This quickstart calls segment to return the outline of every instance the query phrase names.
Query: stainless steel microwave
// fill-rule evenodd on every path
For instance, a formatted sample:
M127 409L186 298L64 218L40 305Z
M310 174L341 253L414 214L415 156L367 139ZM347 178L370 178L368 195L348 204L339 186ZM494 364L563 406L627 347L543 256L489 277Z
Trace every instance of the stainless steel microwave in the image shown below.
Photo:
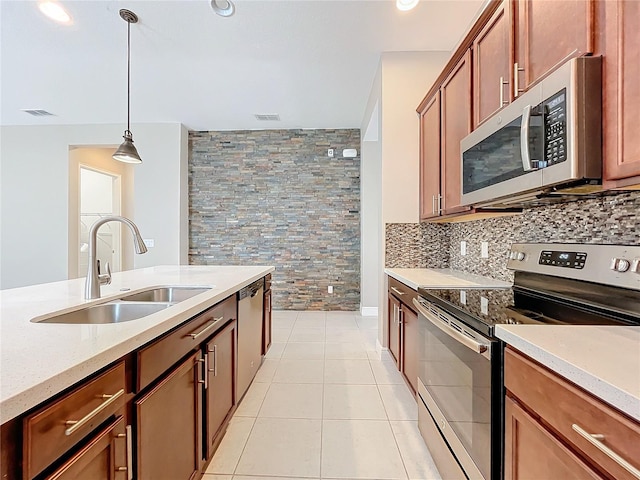
M461 141L462 205L493 206L519 204L547 195L590 193L601 188L602 156L602 77L601 57L581 57L570 60L485 122Z

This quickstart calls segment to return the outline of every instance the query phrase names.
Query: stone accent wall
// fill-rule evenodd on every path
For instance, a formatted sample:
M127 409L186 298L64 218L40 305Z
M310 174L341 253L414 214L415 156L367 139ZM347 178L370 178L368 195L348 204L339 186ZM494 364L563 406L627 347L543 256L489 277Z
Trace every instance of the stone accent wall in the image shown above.
M360 158L341 158L343 148L360 148L360 132L356 129L338 130L281 130L202 132L189 132L190 264L273 265L277 268L273 274L273 307L277 309L316 310L360 310ZM329 159L326 151L334 147L337 156ZM328 285L334 285L334 294L327 294Z

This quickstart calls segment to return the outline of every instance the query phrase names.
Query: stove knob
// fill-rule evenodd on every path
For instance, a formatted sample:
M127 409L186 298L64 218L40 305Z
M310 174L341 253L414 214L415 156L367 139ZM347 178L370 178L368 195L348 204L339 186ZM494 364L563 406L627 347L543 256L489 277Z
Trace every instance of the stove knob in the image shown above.
M511 251L509 255L509 259L511 260L515 260L517 255L517 252L513 251Z
M628 260L624 259L620 259L618 262L617 267L618 268L616 268L618 272L625 272L629 269L630 265L630 263Z
M610 265L610 269L613 270L620 272L625 272L629 269L631 264L628 260L621 258L613 258Z
M523 261L525 258L525 254L522 252L517 252L516 259L519 261Z
M632 263L631 266L631 271L635 273L640 274L640 258L635 258Z

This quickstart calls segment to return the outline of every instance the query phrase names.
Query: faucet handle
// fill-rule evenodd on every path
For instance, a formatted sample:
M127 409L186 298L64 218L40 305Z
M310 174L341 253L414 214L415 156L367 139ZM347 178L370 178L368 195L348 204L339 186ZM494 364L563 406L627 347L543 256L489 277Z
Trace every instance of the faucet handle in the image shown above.
M107 273L98 275L99 283L101 285L109 285L111 282L111 271L109 262L107 262L106 265L106 269Z

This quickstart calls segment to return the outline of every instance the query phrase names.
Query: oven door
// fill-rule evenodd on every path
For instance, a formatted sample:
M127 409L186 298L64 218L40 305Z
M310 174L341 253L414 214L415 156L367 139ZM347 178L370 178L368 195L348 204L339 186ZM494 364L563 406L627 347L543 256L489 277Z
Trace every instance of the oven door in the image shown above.
M492 359L493 355L500 357L500 342L484 337L423 298L413 300L419 315L420 349L419 362L420 397L457 460L468 478L491 479L499 478L501 469L500 426L500 397L501 393L499 368Z

